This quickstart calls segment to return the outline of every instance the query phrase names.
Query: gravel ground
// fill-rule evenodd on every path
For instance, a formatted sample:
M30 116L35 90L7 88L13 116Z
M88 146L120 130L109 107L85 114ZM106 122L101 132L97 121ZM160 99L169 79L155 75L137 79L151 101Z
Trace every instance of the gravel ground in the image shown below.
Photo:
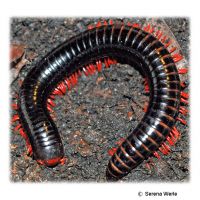
M42 182L53 181L98 182L105 182L105 171L109 159L108 150L115 146L117 141L121 138L126 137L141 119L144 113L142 108L144 103L148 101L148 97L144 92L143 78L135 69L127 65L122 65L118 64L107 69L103 72L90 77L81 77L79 84L64 96L60 97L56 97L56 107L54 108L56 117L55 122L58 128L62 138L67 159L65 165L59 165L54 168L48 168L38 165L36 161L26 155L26 151L25 142L19 134L19 133L13 130L15 124L11 126L10 149L11 163L10 167L11 171L11 181L16 182ZM93 18L13 18L11 21L11 44L25 46L25 54L22 56L26 63L18 75L12 83L10 93L12 99L19 89L21 82L31 68L35 66L37 62L55 47L64 41L77 34L87 29L87 26L97 20ZM121 180L125 182L131 181L138 182L160 181L165 182L184 182L189 180L189 143L188 126L184 126L177 122L177 126L182 134L181 138L172 149L172 153L167 156L163 156L159 161L155 158L150 158L155 165L148 169L142 164L128 175ZM189 59L189 21L185 18L165 18L166 22L178 41L187 60ZM135 18L131 19L122 19L125 21L131 21L143 23L146 18ZM16 73L16 71L11 71L11 73ZM12 115L14 111L10 111Z

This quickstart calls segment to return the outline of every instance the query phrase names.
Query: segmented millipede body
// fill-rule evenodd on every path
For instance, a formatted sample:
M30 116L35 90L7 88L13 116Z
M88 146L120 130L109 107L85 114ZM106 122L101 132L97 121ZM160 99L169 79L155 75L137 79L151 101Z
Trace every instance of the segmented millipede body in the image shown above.
M163 142L170 141L170 132L178 133L174 126L180 109L181 95L181 86L178 71L175 64L176 61L166 47L167 45L161 42L156 36L149 31L134 25L119 23L116 24L104 22L104 23L91 28L65 42L50 53L35 67L30 71L23 82L19 95L18 104L18 112L22 127L32 148L33 156L38 162L47 166L54 166L61 162L64 156L64 152L61 138L49 112L50 107L48 105L53 104L53 94L65 93L66 88L70 88L77 83L78 77L82 74L91 75L96 71L100 72L102 69L102 63L104 62L105 67L115 63L128 64L137 68L145 76L149 86L150 92L150 99L148 108L143 118L128 137L124 140L113 155L109 162L107 169L106 174L108 180L117 180L128 174L132 170L145 160L154 155L159 155L155 152L161 149L167 152L167 145Z

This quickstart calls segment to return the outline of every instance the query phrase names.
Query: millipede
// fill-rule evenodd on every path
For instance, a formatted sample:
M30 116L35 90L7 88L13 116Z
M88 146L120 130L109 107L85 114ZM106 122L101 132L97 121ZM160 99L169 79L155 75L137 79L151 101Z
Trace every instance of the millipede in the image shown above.
M185 83L181 81L179 75L187 73L188 68L177 68L177 63L181 61L183 57L180 53L176 51L176 47L172 45L172 41L160 30L150 24L143 26L136 23L127 23L110 20L103 20L88 26L87 30L75 36L63 43L48 54L27 74L20 88L17 99L17 103L13 103L12 108L18 113L12 116L11 122L20 122L14 129L20 133L27 143L28 154L40 164L49 167L53 167L59 164L64 164L65 160L65 155L63 146L59 132L52 118L55 96L64 94L78 84L78 80L82 75L87 76L102 72L104 68L107 68L118 63L125 64L136 67L145 78L145 91L149 92L149 102L145 110L144 116L128 137L121 141L113 153L106 170L106 176L108 181L117 181L129 173L144 161L153 156L159 159L161 154L167 155L170 151L170 146L175 144L180 137L180 133L175 125L177 120L186 125L187 122L178 115L187 115L188 111L185 107L188 103L189 94L183 91L185 87Z

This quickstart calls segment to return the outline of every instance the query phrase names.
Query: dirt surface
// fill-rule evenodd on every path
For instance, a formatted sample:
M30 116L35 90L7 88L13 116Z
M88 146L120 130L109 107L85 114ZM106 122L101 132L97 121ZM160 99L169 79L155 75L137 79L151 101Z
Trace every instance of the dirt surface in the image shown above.
M56 116L55 122L61 135L63 141L66 158L66 163L63 165L59 165L54 168L48 168L38 165L36 161L26 155L26 147L25 142L18 132L13 130L15 123L11 126L10 149L10 161L11 181L36 182L59 181L66 181L85 182L90 181L101 182L105 182L105 171L110 157L108 153L109 149L117 146L116 142L125 137L129 134L141 119L144 114L143 107L148 98L144 91L144 79L132 66L116 64L100 73L89 77L82 76L77 86L70 90L64 97L57 96L55 101L56 105L54 109ZM68 39L87 29L88 25L99 20L92 18L13 18L11 21L11 44L20 47L19 51L15 52L13 56L11 74L13 78L10 92L12 101L19 89L21 83L27 74L45 55L58 45ZM143 163L120 181L146 182L150 181L177 182L189 181L189 142L188 127L177 122L177 126L182 135L181 138L172 149L170 154L159 159L151 158L153 164L149 170ZM184 57L189 60L189 23L188 19L182 18L167 18L165 20L171 30L182 48ZM146 20L142 18L135 18L131 19L119 19L122 20L142 23ZM21 67L17 71L16 66ZM11 114L16 113L11 110Z

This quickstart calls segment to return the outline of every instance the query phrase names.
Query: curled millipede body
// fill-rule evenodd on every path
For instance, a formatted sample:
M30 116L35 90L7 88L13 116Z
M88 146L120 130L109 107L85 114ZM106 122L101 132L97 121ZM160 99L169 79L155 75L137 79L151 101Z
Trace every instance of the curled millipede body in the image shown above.
M156 32L154 36L152 28L148 26L143 29L136 24L111 23L103 22L91 27L86 31L70 39L58 47L42 59L37 66L32 69L25 79L20 90L18 102L18 111L19 117L15 116L14 121L20 119L21 123L21 127L17 127L22 133L28 142L34 157L38 162L47 166L54 166L61 162L64 156L64 151L60 136L50 114L51 108L54 104L53 99L55 95L63 94L72 87L77 84L79 76L84 73L86 76L91 75L102 70L102 63L107 67L116 63L128 64L135 67L144 75L149 87L150 99L145 115L129 136L121 143L112 157L109 162L106 173L108 180L117 180L128 174L129 172L151 156L159 157L158 150L166 154L169 150L166 141L173 145L175 140L179 135L178 130L174 127L176 120L183 120L178 117L179 112L186 115L187 111L179 104L187 102L187 95L181 92L181 84L178 71L175 63L181 59L180 54L172 54L175 49L167 50L171 43L164 38L161 39L161 32Z

